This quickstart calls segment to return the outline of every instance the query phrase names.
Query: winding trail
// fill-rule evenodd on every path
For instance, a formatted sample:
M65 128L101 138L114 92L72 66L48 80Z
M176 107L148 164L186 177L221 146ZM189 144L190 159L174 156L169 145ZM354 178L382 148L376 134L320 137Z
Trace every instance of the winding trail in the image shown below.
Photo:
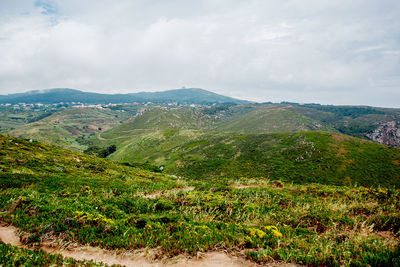
M122 136L108 139L101 137L101 133L99 133L97 137L99 140L103 141L107 141L119 139L126 138L125 136Z
M102 132L98 133L97 138L102 141L107 141L119 139L125 138L129 138L126 136L121 136L113 138L105 138L101 136ZM127 133L136 131L151 130L153 129L148 128L144 128L142 129L137 129L129 130L119 131L119 133Z
M243 258L229 255L222 251L203 253L197 257L191 258L187 258L183 256L179 256L171 259L157 260L152 260L147 257L143 251L128 251L118 254L116 252L95 247L75 245L71 245L66 248L61 248L53 242L50 241L41 243L41 249L50 254L60 254L65 257L70 257L79 260L92 260L96 262L101 262L110 265L117 264L127 266L158 267L183 267L187 266L206 267L213 267L217 266L222 267L228 266L237 267L254 267L259 265ZM6 243L23 248L30 248L21 243L18 234L18 229L12 226L0 226L0 240ZM277 262L268 264L267 266L277 266L293 267L298 265Z

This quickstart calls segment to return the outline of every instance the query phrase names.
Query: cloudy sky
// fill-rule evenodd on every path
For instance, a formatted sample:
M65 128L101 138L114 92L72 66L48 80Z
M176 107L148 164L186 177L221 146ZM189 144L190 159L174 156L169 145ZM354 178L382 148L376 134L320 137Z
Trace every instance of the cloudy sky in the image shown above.
M165 90L184 86L202 88L230 96L258 101L279 101L313 102L328 104L361 104L392 107L400 107L400 0L188 0L64 0L0 0L0 94L22 92L34 89L65 87L90 91L116 93Z

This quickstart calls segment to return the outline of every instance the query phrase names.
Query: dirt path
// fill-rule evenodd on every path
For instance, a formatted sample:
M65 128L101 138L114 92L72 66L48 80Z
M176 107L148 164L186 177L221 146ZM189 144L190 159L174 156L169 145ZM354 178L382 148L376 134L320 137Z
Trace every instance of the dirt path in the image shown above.
M98 133L98 136L97 136L99 140L104 141L116 140L117 139L127 138L127 136L123 136L112 138L103 138L101 135L101 133ZM121 133L127 133L136 131L145 130L153 130L151 129L135 129L131 130L119 131Z
M157 267L176 267L193 266L204 267L219 266L248 267L253 267L258 265L243 258L228 255L223 252L211 252L202 254L200 257L189 258L183 257L179 257L171 259L154 261L146 257L143 252L128 252L117 254L115 252L94 247L77 245L62 249L57 246L54 246L54 242L50 243L45 242L41 244L41 248L48 253L53 254L60 254L65 257L70 257L79 260L92 260L96 262L102 262L109 265L116 264L128 266ZM27 248L20 242L16 227L8 226L0 226L0 238L4 243L8 243L15 246ZM293 265L277 263L276 264L272 264L269 266L295 266Z
M127 138L123 136L121 137L112 138L108 139L101 137L101 133L99 133L97 137L98 137L99 140L104 141L117 140L115 139Z
M136 128L138 129L126 130L118 131L121 133L126 133L135 131L144 130L153 130L155 129L147 128Z

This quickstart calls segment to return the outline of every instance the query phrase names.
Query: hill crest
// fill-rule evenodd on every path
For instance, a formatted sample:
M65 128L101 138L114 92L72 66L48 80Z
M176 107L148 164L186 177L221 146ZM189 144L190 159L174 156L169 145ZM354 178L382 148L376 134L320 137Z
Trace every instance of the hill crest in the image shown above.
M94 104L111 103L147 102L154 102L158 103L175 102L189 104L198 104L229 103L240 104L249 103L249 101L236 99L199 88L177 89L155 92L145 92L121 94L106 94L90 92L85 92L80 90L68 88L52 88L54 89L35 90L22 93L4 95L0 95L0 103L8 103L12 104L21 103L43 103L50 104L62 102L78 102Z

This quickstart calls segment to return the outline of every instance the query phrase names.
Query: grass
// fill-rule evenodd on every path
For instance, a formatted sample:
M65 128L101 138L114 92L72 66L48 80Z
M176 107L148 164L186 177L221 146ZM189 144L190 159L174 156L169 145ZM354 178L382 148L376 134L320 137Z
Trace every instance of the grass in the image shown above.
M149 163L160 166L164 165L167 172L174 173L194 179L206 179L218 177L233 178L245 177L250 178L264 177L273 180L279 180L304 184L312 182L335 185L400 186L400 149L392 148L371 142L335 133L319 132L306 132L279 134L241 134L204 132L193 130L175 130L171 133L161 130L157 131L153 130L132 136L127 135L115 140L111 140L106 143L117 145L117 151L109 157L116 161Z
M94 108L72 108L67 110L57 112L50 116L38 121L24 125L10 132L13 136L29 138L66 148L82 151L87 148L87 139L93 136L97 133L107 130L118 125L129 116L127 113L108 110L102 110Z
M17 128L27 124L27 123L38 120L50 115L55 111L43 108L35 110L29 109L30 110L20 109L14 109L11 105L10 107L0 106L0 133L6 133Z
M400 191L392 187L370 187L323 185L318 183L302 184L273 181L266 178L243 178L217 176L206 179L185 179L120 165L113 162L39 143L5 136L0 136L0 170L1 180L0 201L0 219L32 235L29 242L36 243L47 234L64 238L66 242L70 241L113 249L159 248L161 253L171 256L182 254L195 255L199 251L205 252L215 249L225 249L233 253L245 253L248 258L257 262L284 261L308 265L399 266ZM146 194L157 191L165 192L153 198L146 198ZM296 142L302 140L288 135L285 142ZM193 186L193 191L168 190ZM305 136L314 142L321 136ZM245 136L237 136L239 140L246 140ZM337 144L341 144L342 140L337 140ZM303 138L301 133L296 137Z
M71 258L65 258L59 254L55 255L49 254L41 250L31 250L24 248L20 248L4 243L0 241L0 266L91 266L104 266L103 264L92 262L94 261L78 261Z
M177 108L173 109L159 108L151 108L148 110L144 111L142 115L134 117L125 123L111 130L103 135L104 138L116 138L119 134L142 129L156 129L160 130L167 129L208 129L213 126L214 120L209 116L204 114L198 110L194 110L190 108Z
M290 105L262 105L249 112L241 116L235 117L233 119L220 122L216 129L219 131L237 132L248 133L269 133L292 132L308 130L334 130L332 127L321 125L318 120L314 120L308 116L304 115L300 112Z

